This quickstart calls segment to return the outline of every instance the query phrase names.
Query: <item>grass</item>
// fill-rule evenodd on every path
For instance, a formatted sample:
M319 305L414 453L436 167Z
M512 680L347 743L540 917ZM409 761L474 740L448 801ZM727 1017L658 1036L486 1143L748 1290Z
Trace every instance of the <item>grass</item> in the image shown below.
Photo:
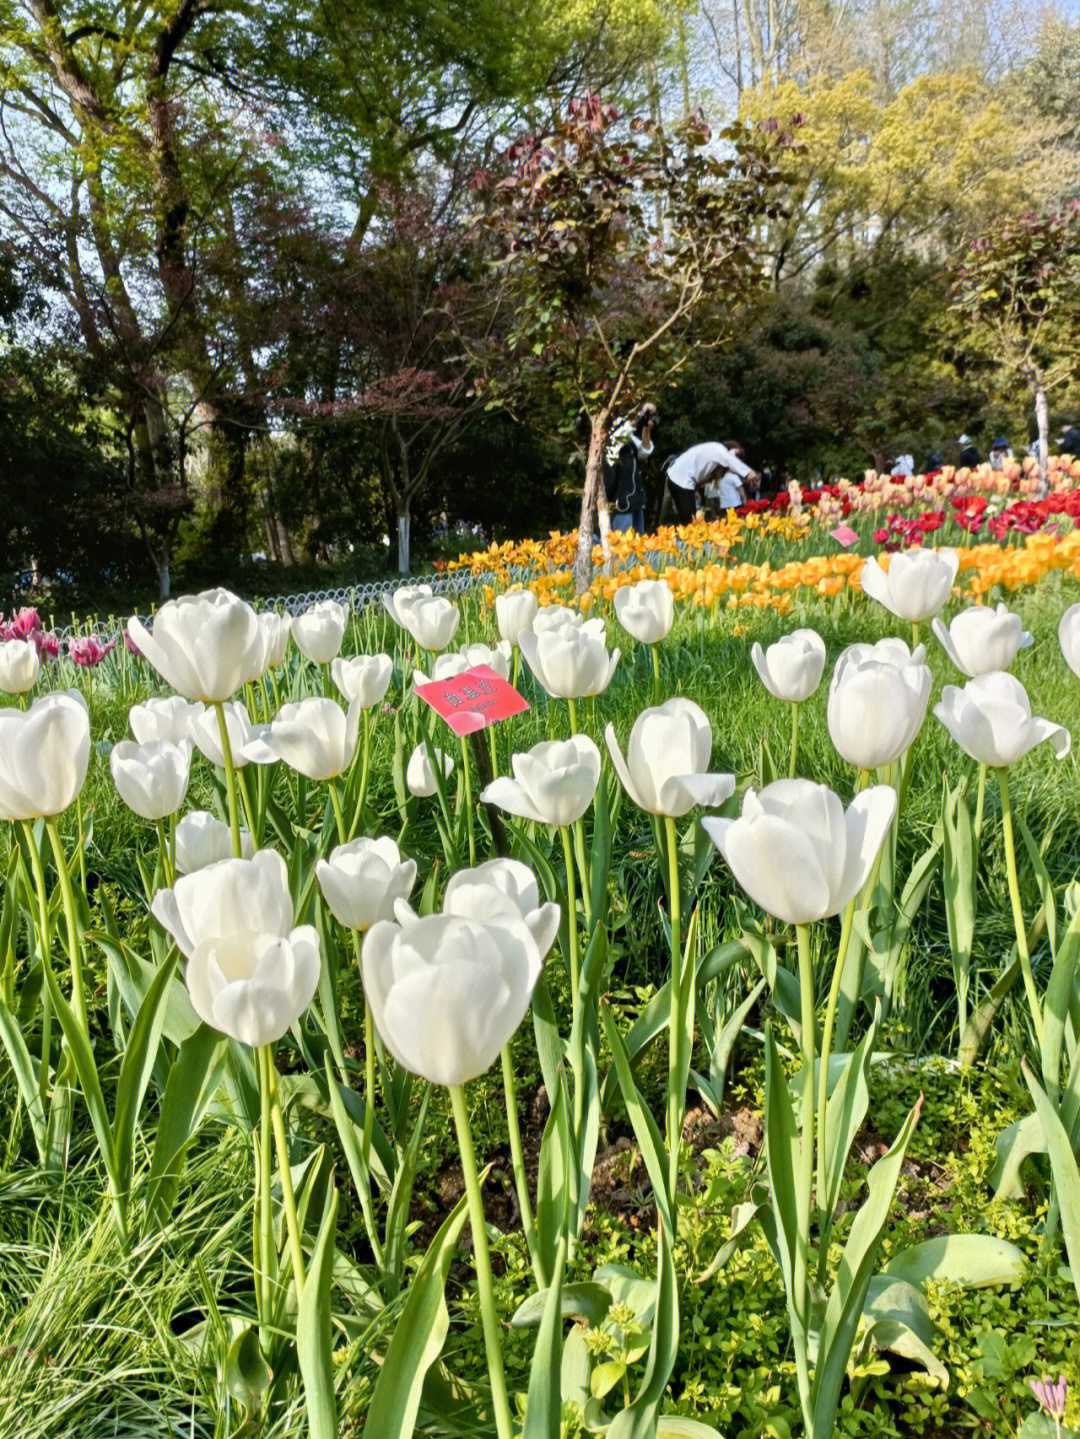
M10 1081L0 1081L0 1118L9 1140L0 1180L0 1439L96 1439L100 1436L224 1436L238 1431L243 1415L222 1384L228 1323L250 1310L251 1154L237 1132L210 1123L197 1141L170 1226L125 1258L118 1250L102 1195L105 1186L84 1121L63 1172L43 1173L34 1166ZM956 1053L955 1004L940 886L936 881L914 928L871 1107L877 1132L890 1137L921 1087L928 1096L897 1205L897 1242L934 1230L989 1229L1019 1242L1033 1263L1030 1282L1013 1290L932 1295L932 1309L951 1382L947 1394L868 1357L840 1426L849 1435L1011 1434L1030 1405L1026 1378L1060 1372L1080 1384L1080 1327L1069 1273L1038 1255L1041 1189L1020 1204L990 1203L986 1185L997 1132L1029 1107L1017 1064L1031 1042L1020 992L1000 1012L983 1067L962 1081L944 1065L898 1068L898 1060ZM727 1235L729 1210L744 1197L757 1160L706 1119L695 1156L678 1259L684 1331L670 1397L679 1413L705 1418L727 1436L784 1436L797 1414L779 1278L760 1237L738 1252L716 1279L696 1283ZM695 698L714 725L713 767L753 783L766 746L781 769L786 761L790 714L766 694L749 664L749 649L801 624L820 630L833 661L845 644L897 632L871 601L812 601L795 620L764 611L685 610L662 650L663 691ZM93 828L87 856L92 890L107 889L137 953L146 951L147 920L136 854L152 855L156 837L121 804L108 776L107 747L125 735L129 703L159 689L142 665L125 659L95 676L91 701L96 752L83 802ZM626 801L620 812L613 873L614 940L607 984L616 1001L637 1006L666 975L666 945L655 915L661 894L649 821ZM1065 667L1056 643L1057 618L1080 594L1077 582L1057 573L1035 589L1007 597L1037 639L1013 667L1040 713L1080 735L1080 684ZM1050 835L1045 860L1059 892L1080 870L1080 777L1074 755L1058 764L1044 744L1016 769L1013 800L1036 836ZM649 1194L629 1153L622 1198L596 1206L571 1279L610 1259L649 1266L652 1241ZM952 783L974 768L929 716L914 755L914 774L901 828L899 874L922 851L939 817L942 775ZM1000 972L1012 942L996 790L988 791L972 1003ZM624 744L633 718L650 701L651 663L609 617L608 636L624 653L610 691L578 714L599 744L610 721ZM372 1335L394 1319L390 1315L349 1324L347 1350L339 1346L340 1409L346 1426L360 1427L373 1380ZM456 1152L447 1112L436 1102L421 1161L414 1216L421 1227L444 1210ZM854 777L828 742L824 685L800 715L800 772L850 794ZM481 1376L483 1359L476 1302L462 1272L451 1277L448 1361L465 1375ZM531 711L496 731L499 760L567 727L566 706L548 700L522 671ZM699 896L703 935L710 944L739 931L731 878L717 856ZM379 714L372 754L373 804L390 834L400 827L391 781L395 716ZM470 1089L480 1158L504 1154L507 1123L495 1077ZM738 1045L726 1104L730 1112L760 1108L761 1050L750 1032ZM501 1310L508 1315L532 1287L520 1234L499 1240ZM418 888L442 853L428 805L414 803L403 843L421 867ZM296 1107L290 1117L301 1150L336 1141L318 1107ZM348 649L393 646L395 634L380 611L355 622ZM339 1241L358 1263L364 1260L358 1205L340 1166L345 1196ZM514 1041L523 1105L540 1082L530 1025ZM359 1038L359 985L344 953L341 1004L347 1038ZM492 637L494 625L475 596L464 602L459 644ZM530 1338L506 1336L511 1389L525 1389ZM282 684L292 697L317 688L320 676L293 654ZM197 760L190 807L221 807L210 768ZM295 1396L260 1431L276 1437L304 1432ZM756 976L735 970L720 985L716 1003L733 1004ZM936 688L962 680L927 635ZM397 708L415 656L398 666L387 700ZM1021 863L1027 917L1038 903L1031 868ZM411 745L417 705L411 698L396 718ZM106 971L95 958L95 1004L104 1011ZM623 1128L616 1112L601 1147L616 1151ZM110 1044L103 1011L94 1026L100 1059ZM557 1002L567 1003L560 965L549 973ZM1044 983L1050 955L1044 944L1033 959ZM151 1103L141 1140L152 1145L155 1119ZM985 1335L1004 1338L1004 1355Z

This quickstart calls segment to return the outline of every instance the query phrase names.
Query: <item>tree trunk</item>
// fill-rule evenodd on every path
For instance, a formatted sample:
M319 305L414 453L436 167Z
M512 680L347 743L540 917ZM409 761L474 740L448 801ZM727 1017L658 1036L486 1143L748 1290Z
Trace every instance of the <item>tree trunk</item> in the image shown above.
M593 541L593 513L603 507L603 517L601 521L601 540L605 544L610 525L602 481L603 455L610 415L605 411L591 418L590 437L579 526L578 546L574 569L575 587L578 596L589 590L593 575L592 555ZM605 551L605 560L610 558L609 544Z
M1039 482L1037 496L1039 500L1045 499L1049 491L1048 468L1049 419L1048 403L1045 388L1039 383L1036 392L1035 402L1038 436Z
M164 602L171 597L170 557L168 549L163 547L155 563L158 577L159 602Z
M408 575L410 571L410 528L411 518L406 501L404 508L400 509L397 514L397 538L398 572L403 575Z

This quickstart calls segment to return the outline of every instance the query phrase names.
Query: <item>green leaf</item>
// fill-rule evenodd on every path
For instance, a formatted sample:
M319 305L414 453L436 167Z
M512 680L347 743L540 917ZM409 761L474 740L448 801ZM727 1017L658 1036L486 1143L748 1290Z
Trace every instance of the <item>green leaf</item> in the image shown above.
M334 1075L331 1061L328 1056L325 1072L333 1118L349 1169L360 1203L366 1230L374 1252L377 1266L381 1269L384 1261L381 1241L375 1221L372 1198L371 1167L365 1159L362 1141L362 1127L356 1124L347 1110L342 1091Z
M605 1002L600 1008L606 1037L613 1055L621 1091L652 1187L659 1215L670 1236L675 1234L673 1214L668 1186L667 1155L663 1138L656 1122L642 1098L634 1080L627 1050L616 1020Z
M95 1133L105 1168L110 1180L115 1201L126 1192L127 1182L119 1170L112 1131L91 1046L71 1007L61 991L50 961L45 956L45 978L54 1009L60 1022L79 1080Z
M943 888L952 967L959 998L961 1016L966 1024L966 997L968 991L976 909L976 877L973 827L963 788L959 786L950 792L946 781L943 812Z
M385 1274L393 1280L393 1293L396 1293L403 1265L405 1240L412 1194L426 1123L431 1094L431 1086L425 1082L423 1096L410 1139L399 1165L390 1194L385 1225Z
M1014 1283L1022 1280L1027 1268L1025 1257L1016 1246L995 1236L984 1234L941 1235L894 1253L882 1267L882 1273L918 1286L928 1280L965 1288Z
M117 1084L113 1130L117 1168L125 1186L130 1183L135 1133L142 1104L159 1048L165 1016L165 1002L179 953L173 946L169 955L150 984L131 1029Z
M1053 1103L1058 1103L1061 1083L1061 1059L1065 1044L1065 1038L1071 1003L1076 991L1077 962L1080 957L1080 911L1071 919L1056 953L1043 1004L1043 1030L1041 1048L1042 1080Z
M229 1344L224 1369L225 1385L230 1395L250 1413L261 1409L264 1396L274 1376L262 1353L256 1329L248 1325Z
M656 1439L717 1439L717 1430L699 1420L677 1416L661 1416L657 1424Z
M921 1099L909 1114L890 1150L868 1172L868 1194L851 1225L836 1279L825 1310L811 1392L814 1431L823 1435L832 1434L843 1381L866 1299L903 1161L921 1108Z
M818 1139L824 1150L826 1193L821 1205L830 1229L837 1203L849 1152L866 1114L869 1102L868 1070L880 1015L880 1003L873 1022L854 1053L848 1058L827 1102L824 1135Z
M333 1333L331 1319L331 1293L339 1196L332 1178L297 1313L297 1356L302 1377L308 1418L310 1439L337 1439L338 1431L333 1372Z
M582 1318L590 1328L597 1328L603 1321L613 1301L611 1291L602 1284L590 1281L562 1285L560 1299L560 1310L563 1318ZM540 1325L551 1289L542 1289L531 1295L519 1305L510 1322L511 1328L528 1328Z
M1014 815L1013 822L1022 839L1033 870L1046 923L1047 934L1052 956L1057 954L1057 915L1055 891L1040 848L1024 822L1018 815ZM1050 832L1044 835L1043 846L1048 843L1052 833L1053 825Z
M443 1295L454 1251L467 1217L467 1195L463 1195L435 1236L408 1289L407 1298L381 1368L366 1419L366 1428L380 1439L412 1439L427 1372L440 1354L449 1328L449 1316Z
M562 1402L561 1383L563 1339L562 1322L562 1289L566 1263L567 1239L564 1232L558 1244L552 1284L549 1290L530 1368L526 1414L521 1439L560 1439Z
M571 1179L572 1155L571 1116L565 1071L559 1070L550 1110L541 1143L538 1164L536 1199L536 1226L540 1265L545 1279L553 1273L559 1244L567 1226L567 1204Z
M1049 1099L1024 1061L1023 1067L1024 1076L1030 1090L1046 1140L1058 1203L1063 1234L1074 1284L1080 1298L1080 1170L1069 1138L1059 1117Z
M47 1122L41 1097L38 1087L38 1077L22 1031L14 1016L0 998L0 1040L3 1044L13 1071L21 1099L27 1112L39 1158L44 1163L47 1151Z
M769 1175L773 1214L775 1218L780 1260L786 1291L789 1297L789 1311L793 1312L795 1260L799 1242L797 1184L799 1141L787 1078L775 1045L772 1029L768 1024L765 1034L765 1111L764 1120L767 1166Z
M182 1045L171 1068L162 1100L150 1165L146 1206L149 1221L158 1227L164 1224L170 1214L188 1143L201 1122L212 1100L223 1070L227 1044L222 1035L204 1023Z
M665 1394L677 1355L679 1328L678 1290L672 1254L672 1240L662 1222L657 1230L657 1288L656 1311L645 1374L640 1390L631 1404L619 1412L608 1430L608 1439L654 1439L658 1411Z

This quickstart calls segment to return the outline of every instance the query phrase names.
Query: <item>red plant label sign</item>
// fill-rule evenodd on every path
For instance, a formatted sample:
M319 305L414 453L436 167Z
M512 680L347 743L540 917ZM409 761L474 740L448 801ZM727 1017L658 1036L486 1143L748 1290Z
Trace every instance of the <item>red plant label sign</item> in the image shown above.
M845 525L841 525L829 532L831 536L842 546L846 548L858 542L860 538L859 534L849 526Z
M449 679L416 686L416 694L441 716L456 735L462 736L485 728L529 709L529 705L517 690L487 665L478 665Z

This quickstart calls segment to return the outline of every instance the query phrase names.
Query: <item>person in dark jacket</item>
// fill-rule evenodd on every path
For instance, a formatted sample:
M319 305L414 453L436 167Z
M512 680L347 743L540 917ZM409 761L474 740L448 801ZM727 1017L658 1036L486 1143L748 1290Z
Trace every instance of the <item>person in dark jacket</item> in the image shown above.
M645 533L646 492L641 461L653 453L653 433L656 423L656 406L647 403L613 427L604 453L603 478L613 529Z
M974 468L981 463L979 452L972 438L966 434L962 434L958 442L960 450L959 467Z
M1076 458L1080 458L1080 433L1074 424L1068 424L1058 438L1058 449L1060 454L1066 455Z

